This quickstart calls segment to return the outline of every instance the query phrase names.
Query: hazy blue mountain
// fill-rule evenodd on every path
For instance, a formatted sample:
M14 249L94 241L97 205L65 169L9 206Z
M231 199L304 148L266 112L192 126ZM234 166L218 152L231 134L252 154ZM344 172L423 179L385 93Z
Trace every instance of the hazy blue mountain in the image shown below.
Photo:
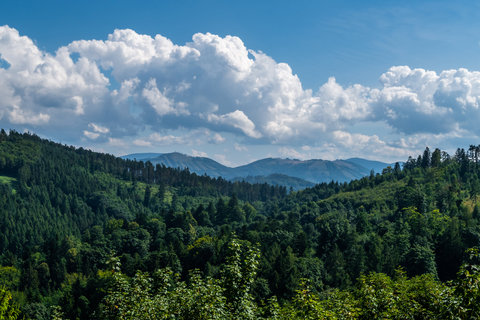
M163 155L160 153L136 153L132 154L126 155L120 157L120 158L125 159L141 161L146 161L152 158L159 157L157 156Z
M346 161L351 162L366 168L370 170L374 170L376 174L377 173L382 173L382 170L388 166L390 166L389 165L393 167L393 165L378 161L370 160L359 158L349 158L351 159L346 159Z
M273 158L267 158L242 166L235 168L235 174L242 177L249 176L267 175L275 173L279 173L317 183L322 182L328 182L333 180L341 182L348 181L362 177L369 174L370 170L354 163L343 160L338 160L332 161L316 159L310 160L287 159Z
M223 177L228 179L232 177L230 173L232 169L223 165L209 158L203 157L195 157L176 152L171 153L159 154L152 154L152 157L142 157L148 154L134 154L121 157L131 159L136 158L137 160L148 161L155 165L158 164L163 164L168 167L179 168L188 168L192 172L202 175L206 174L213 177Z
M237 180L242 178L247 181L252 182L266 183L282 185L296 189L305 188L300 186L309 186L309 183L331 182L332 180L342 182L360 178L369 174L372 169L376 172L380 172L390 164L386 163L358 158L353 158L345 160L336 160L332 161L317 159L307 160L272 158L268 158L260 160L244 165L233 168L225 166L209 158L203 157L194 157L176 152L163 154L157 153L139 153L123 156L124 159L133 159L152 162L154 165L158 164L162 164L168 167L181 168L187 168L192 172L202 175L204 174L215 177L222 177L229 180Z

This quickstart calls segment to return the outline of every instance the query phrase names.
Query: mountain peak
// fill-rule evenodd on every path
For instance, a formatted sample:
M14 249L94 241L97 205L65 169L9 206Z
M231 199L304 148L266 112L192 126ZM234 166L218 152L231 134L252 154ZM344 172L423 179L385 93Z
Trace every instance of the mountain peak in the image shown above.
M318 159L305 160L285 158L275 158L271 157L257 160L248 164L235 167L229 167L221 164L216 161L206 157L191 156L178 152L173 152L169 153L146 153L127 155L122 158L149 161L155 164L162 164L168 167L181 168L187 168L192 172L202 175L206 174L213 177L222 177L226 179L233 179L237 180L242 178L253 177L258 181L262 177L262 181L268 178L271 183L282 181L294 181L285 178L279 179L275 174L280 174L293 178L297 178L307 182L315 183L335 181L344 182L363 177L370 174L372 169L376 172L380 172L390 164L376 161L359 158L352 158L344 160L338 159L333 161ZM303 184L307 184L295 181L296 185ZM292 185L285 184L288 188Z

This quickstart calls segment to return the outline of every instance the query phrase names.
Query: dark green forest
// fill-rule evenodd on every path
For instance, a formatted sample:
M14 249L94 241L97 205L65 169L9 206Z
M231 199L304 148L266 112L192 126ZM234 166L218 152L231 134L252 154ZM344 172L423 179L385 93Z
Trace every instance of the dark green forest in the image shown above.
M0 131L0 319L471 319L480 317L480 188L480 146L460 147L454 155L426 148L422 155L348 183L323 183L301 191L287 191L285 187L226 181L163 166L128 160L44 140L33 134Z

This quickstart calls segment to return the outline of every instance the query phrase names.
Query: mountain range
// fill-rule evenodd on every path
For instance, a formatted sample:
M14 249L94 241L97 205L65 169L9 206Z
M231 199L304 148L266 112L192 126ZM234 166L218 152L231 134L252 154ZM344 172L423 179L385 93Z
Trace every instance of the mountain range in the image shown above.
M141 161L150 161L153 165L162 164L168 167L187 169L199 175L206 175L214 177L222 177L228 180L239 181L243 180L253 183L267 183L275 185L283 185L297 190L310 187L317 183L334 181L347 182L370 174L372 170L378 173L391 164L359 158L352 158L344 160L335 160L331 161L318 159L306 160L274 158L266 158L244 165L236 167L229 167L221 164L216 161L206 157L195 157L176 152L171 153L138 153L126 155L120 158Z

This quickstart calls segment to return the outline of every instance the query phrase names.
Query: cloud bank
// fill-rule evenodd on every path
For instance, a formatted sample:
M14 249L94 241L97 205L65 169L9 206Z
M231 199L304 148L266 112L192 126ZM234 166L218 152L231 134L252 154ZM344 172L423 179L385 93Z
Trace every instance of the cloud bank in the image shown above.
M79 40L57 49L55 53L44 52L28 37L4 25L0 31L0 125L6 128L25 128L52 137L59 136L79 144L86 141L100 145L150 147L162 145L191 144L229 145L238 152L244 152L252 145L276 145L279 154L288 155L287 150L296 156L334 158L348 156L404 157L416 152L428 144L438 146L478 137L480 113L480 72L461 69L438 72L401 66L392 67L379 77L379 87L371 88L359 84L343 87L332 77L316 91L303 88L300 80L287 63L279 63L265 53L248 49L240 38L232 36L221 37L210 33L193 35L191 42L179 45L160 35L143 35L129 29L115 31L105 40Z

